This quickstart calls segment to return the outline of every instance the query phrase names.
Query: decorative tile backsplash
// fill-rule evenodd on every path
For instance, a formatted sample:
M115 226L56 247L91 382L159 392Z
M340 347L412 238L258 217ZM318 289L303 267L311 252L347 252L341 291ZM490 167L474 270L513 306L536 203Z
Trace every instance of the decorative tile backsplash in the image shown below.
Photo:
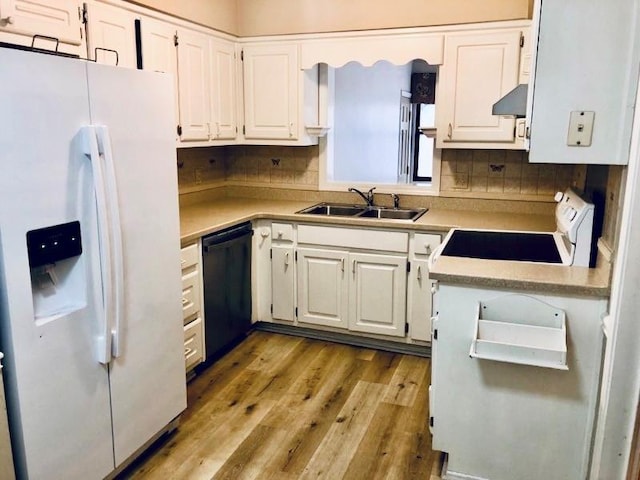
M514 198L521 197L548 200L557 190L563 190L572 183L574 171L573 165L538 164L528 164L528 154L522 151L504 150L442 150L440 193L445 196L475 196L481 198Z

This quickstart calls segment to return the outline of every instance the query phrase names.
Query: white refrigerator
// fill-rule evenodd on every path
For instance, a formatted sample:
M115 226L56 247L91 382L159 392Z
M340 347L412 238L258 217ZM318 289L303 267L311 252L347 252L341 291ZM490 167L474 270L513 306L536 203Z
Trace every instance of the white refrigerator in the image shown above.
M181 300L181 282L173 82L167 75L92 64L86 61L0 48L0 350L4 352L4 377L10 429L18 479L100 479L110 474L171 423L186 407Z

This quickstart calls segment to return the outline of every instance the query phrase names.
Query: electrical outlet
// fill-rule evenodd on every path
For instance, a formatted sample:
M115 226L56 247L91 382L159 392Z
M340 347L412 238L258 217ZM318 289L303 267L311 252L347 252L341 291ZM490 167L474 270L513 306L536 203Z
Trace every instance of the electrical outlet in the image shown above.
M567 145L570 146L586 147L591 146L595 112L591 111L572 111L570 115L569 127L567 139Z
M202 182L202 169L195 169L195 184L201 184Z

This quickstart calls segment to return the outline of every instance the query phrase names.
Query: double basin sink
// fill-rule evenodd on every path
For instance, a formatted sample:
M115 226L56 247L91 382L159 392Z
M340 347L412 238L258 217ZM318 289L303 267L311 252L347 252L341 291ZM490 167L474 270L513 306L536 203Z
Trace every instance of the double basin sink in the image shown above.
M391 220L415 221L427 211L427 208L411 209L382 207L376 206L354 205L331 203L323 202L301 210L295 213L303 214L360 218L380 219Z

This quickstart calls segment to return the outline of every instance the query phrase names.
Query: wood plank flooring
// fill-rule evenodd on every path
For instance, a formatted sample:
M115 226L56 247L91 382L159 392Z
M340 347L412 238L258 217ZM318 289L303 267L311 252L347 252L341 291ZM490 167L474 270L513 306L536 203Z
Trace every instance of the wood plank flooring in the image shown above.
M387 479L391 480L438 479L442 454L431 450L431 439L428 429L428 394L430 359L383 352L314 340L263 332L253 332L245 341L193 380L188 387L188 409L184 412L179 430L154 447L119 477L137 479L216 479L328 479Z

